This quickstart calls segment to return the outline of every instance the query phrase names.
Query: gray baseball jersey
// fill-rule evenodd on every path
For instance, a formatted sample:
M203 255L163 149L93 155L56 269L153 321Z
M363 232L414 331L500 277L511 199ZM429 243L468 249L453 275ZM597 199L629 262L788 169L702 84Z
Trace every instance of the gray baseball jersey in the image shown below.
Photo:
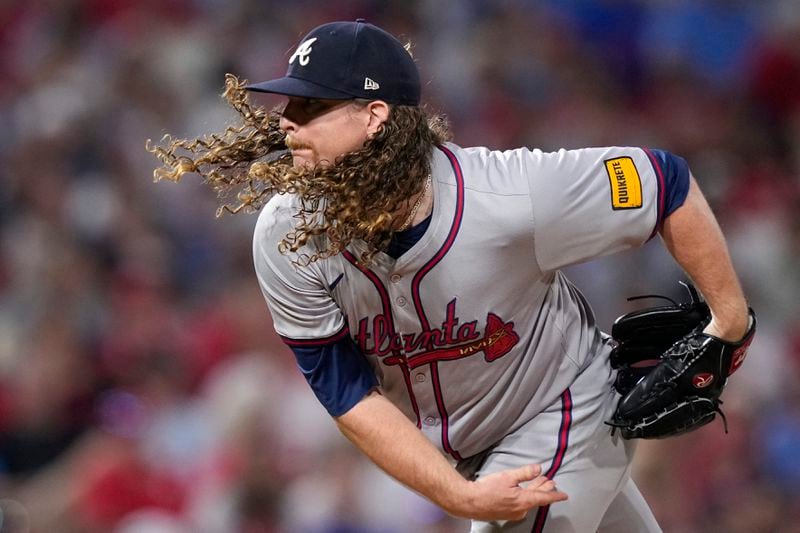
M558 268L640 245L654 234L663 209L663 179L650 153L640 148L614 147L546 152L524 149L500 152L449 144L434 149L432 167L434 206L430 225L420 240L396 260L380 252L368 268L356 262L364 243L355 242L339 255L298 268L276 245L293 228L298 199L288 194L275 196L262 210L255 230L254 255L257 274L278 333L286 339L312 343L350 335L371 363L383 392L438 446L457 461L486 450L529 423L549 407L566 405L565 392L603 349L605 337L597 330L590 306ZM564 431L557 423L553 433Z

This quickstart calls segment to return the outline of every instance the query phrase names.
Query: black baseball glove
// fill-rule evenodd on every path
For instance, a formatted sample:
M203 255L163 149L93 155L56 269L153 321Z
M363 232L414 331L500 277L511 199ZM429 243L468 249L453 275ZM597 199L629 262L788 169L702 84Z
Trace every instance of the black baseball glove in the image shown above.
M738 342L728 342L702 332L711 320L710 311L693 286L685 284L690 296L690 302L677 303L663 296L642 296L631 299L654 297L670 300L671 304L636 311L619 317L612 326L612 337L617 342L611 354L611 366L619 370L614 387L623 396L609 425L619 429L624 438L664 438L686 433L712 421L718 412L726 420L720 409L720 398L728 377L740 367L754 335L756 324L755 315L750 308L750 325L743 339Z

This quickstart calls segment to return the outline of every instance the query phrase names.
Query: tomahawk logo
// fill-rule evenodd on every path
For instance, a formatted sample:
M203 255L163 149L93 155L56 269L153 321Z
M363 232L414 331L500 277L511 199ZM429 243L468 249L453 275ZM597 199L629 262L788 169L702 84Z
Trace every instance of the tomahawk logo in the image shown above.
M298 58L300 65L305 66L309 64L310 58L310 54L312 50L312 45L317 39L316 37L307 40L300 44L288 62L291 64Z

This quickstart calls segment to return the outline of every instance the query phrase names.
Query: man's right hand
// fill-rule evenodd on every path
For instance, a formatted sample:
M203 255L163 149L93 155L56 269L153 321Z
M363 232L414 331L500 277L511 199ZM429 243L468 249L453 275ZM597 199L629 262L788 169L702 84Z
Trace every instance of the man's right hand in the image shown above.
M556 490L554 483L542 475L542 468L535 464L486 475L475 482L464 479L442 454L394 404L377 392L371 392L345 414L336 418L337 425L344 435L381 468L402 483L428 498L450 514L459 517L486 521L523 519L531 509L567 499L567 495Z
M529 511L534 508L551 504L568 498L567 494L558 491L553 481L541 475L541 467L537 465L527 465L519 468L497 472L468 483L465 496L447 511L456 516L484 521L504 520L517 521L524 519Z

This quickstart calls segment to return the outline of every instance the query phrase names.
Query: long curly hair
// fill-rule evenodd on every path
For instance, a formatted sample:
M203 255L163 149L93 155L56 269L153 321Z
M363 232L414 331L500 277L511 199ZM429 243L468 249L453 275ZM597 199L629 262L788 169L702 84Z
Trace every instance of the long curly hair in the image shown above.
M437 114L429 115L424 108L413 106L391 106L389 117L379 132L360 149L340 156L333 164L295 169L286 144L286 135L279 127L280 111L251 106L245 86L247 82L227 74L223 96L241 117L241 124L227 127L223 133L190 140L165 135L160 146L147 141L146 149L158 158L163 166L154 170L154 180L167 179L178 182L187 173L197 174L217 193L222 203L216 214L258 211L273 195L288 193L298 195L300 205L293 230L286 235L278 245L282 253L292 253L294 262L304 265L338 253L356 238L368 245L358 260L368 265L377 251L385 251L404 205L414 195L420 193L430 172L433 147L451 138L446 118ZM301 253L300 249L316 236L327 237L313 242L325 244L310 247ZM236 197L236 203L229 203L232 196Z

